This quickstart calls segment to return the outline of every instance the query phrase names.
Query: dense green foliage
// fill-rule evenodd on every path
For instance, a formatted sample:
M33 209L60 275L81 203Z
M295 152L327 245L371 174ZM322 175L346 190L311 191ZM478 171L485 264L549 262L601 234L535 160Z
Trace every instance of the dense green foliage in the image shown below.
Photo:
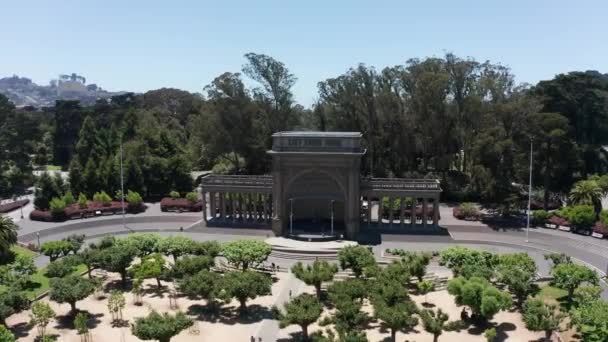
M49 295L50 299L59 303L69 303L71 307L72 312L75 312L76 308L76 302L85 298L92 294L95 289L95 286L92 280L84 278L79 275L69 275L63 278L54 278L50 280L51 289Z
M526 326L526 328L532 331L541 331L545 332L546 338L549 342L551 334L555 331L558 330L561 322L564 319L565 315L559 311L555 305L550 305L546 304L540 299L528 299L523 306L523 320Z
M223 255L230 264L245 271L250 267L254 267L265 261L271 253L271 247L266 242L255 240L236 240L225 244L222 248Z
M156 340L160 342L169 342L171 338L178 334L192 325L193 321L182 312L178 312L174 315L167 313L160 314L153 310L148 316L136 318L134 323L131 328L132 334L142 340Z
M510 309L512 302L511 297L509 294L499 290L488 282L485 278L473 277L469 279L458 277L449 281L448 286L448 292L456 297L457 304L468 306L472 311L472 317L479 320L490 320L494 315L500 311Z
M17 242L17 234L18 226L14 223L10 217L4 216L0 216L0 260L6 259L11 254L10 247Z
M339 250L338 254L338 258L340 265L341 269L350 269L354 274L358 278L362 276L365 271L376 265L376 262L373 253L367 248L363 246L355 245L357 246L348 246Z
M572 301L575 290L581 285L585 283L597 285L599 279L596 272L584 266L571 263L562 263L553 267L552 272L554 285L557 287L568 291L568 300Z
M574 183L590 175L607 173L608 159L601 146L608 143L608 77L595 71L564 73L531 87L517 84L511 71L502 65L452 55L407 60L404 64L378 69L362 64L318 83L318 100L308 109L296 104L293 97L293 88L297 79L284 64L266 55L247 53L243 69L222 73L203 89L203 96L168 87L139 94L128 93L97 101L95 105L84 107L75 101L63 100L46 109L16 108L4 96L0 96L0 190L0 196L10 196L33 184L32 168L55 164L70 172L69 187L73 194L84 193L90 197L102 188L112 195L119 189L120 145L124 156L125 188L138 192L144 197L163 196L174 190L182 194L192 191L191 169L214 170L227 173L265 173L271 169L265 151L270 149L272 132L299 129L362 131L367 152L362 163L362 174L378 176L431 176L440 178L447 198L459 200L480 200L486 203L498 203L503 213L522 205L521 189L515 184L527 183L529 140L535 141L533 182L545 190L540 200L545 206L555 195L567 193ZM38 182L41 195L37 205L45 209L54 195L41 178Z
M604 301L595 301L575 309L571 312L572 324L576 326L582 337L583 341L604 341L608 340L608 302Z
M307 341L309 337L308 332L308 326L318 320L323 310L323 305L315 296L308 294L302 294L296 297L295 297L285 304L283 311L282 311L273 306L273 312L275 316L279 321L281 329L293 324L299 325L302 330L302 340Z
M271 289L272 281L268 275L246 270L242 271L237 271L229 272L224 275L223 282L224 295L228 298L235 298L240 304L240 310L242 314L246 311L246 304L247 300L256 298L256 297L271 294Z
M311 266L310 264L305 266L300 262L299 262L291 268L292 272L298 279L302 280L305 284L314 286L318 298L321 299L321 286L323 282L327 282L333 280L333 276L338 272L338 268L336 264L330 263L326 261L315 260Z

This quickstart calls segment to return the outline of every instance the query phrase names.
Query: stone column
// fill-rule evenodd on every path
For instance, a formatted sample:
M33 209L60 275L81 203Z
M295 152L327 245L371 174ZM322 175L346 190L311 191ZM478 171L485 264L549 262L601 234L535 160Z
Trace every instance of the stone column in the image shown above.
M433 205L433 225L436 227L438 227L439 214L439 200L438 196L434 198Z
M226 204L225 193L221 192L223 193L220 193L220 207L221 205L220 211L220 215L222 220L226 220Z
M263 218L264 222L268 222L268 194L263 194Z
M367 199L368 203L367 214L368 228L370 227L372 220L372 196L368 194Z
M211 192L209 193L210 203L210 216L212 220L216 218L216 203L215 192Z
M203 218L204 222L208 222L207 209L206 192L202 191L201 190L202 198L202 206Z
M404 210L405 208L404 203L405 198L403 197L399 197L400 201L400 208L399 210L400 214L399 218L400 220L400 224L401 228L403 227L404 223Z
M427 214L428 201L426 197L424 197L423 200L422 219L423 227L426 228L427 226L428 219Z
M232 220L234 224L236 222L237 208L237 198L236 193L232 193L231 195L232 211Z
M411 223L410 221L411 228L415 228L416 224L416 210L418 199L415 197L411 198L413 199L411 210L410 219L411 217Z
M383 208L383 196L379 196L378 216L378 224L380 228L382 224Z
M389 220L389 224L392 228L394 216L393 203L394 205L394 197L390 196L388 197L389 201L389 207L388 205L389 212L389 216L388 214Z

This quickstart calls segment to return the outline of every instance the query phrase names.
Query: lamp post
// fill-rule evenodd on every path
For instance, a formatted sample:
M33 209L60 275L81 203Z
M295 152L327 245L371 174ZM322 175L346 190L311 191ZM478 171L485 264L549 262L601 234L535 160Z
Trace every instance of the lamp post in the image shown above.
M293 199L291 199L289 200L290 204L290 236L293 236Z
M123 169L123 153L122 144L122 140L121 138L120 147L120 171L121 191L121 197L122 217L123 229L127 230L126 229L125 216L124 195L124 190Z
M330 208L331 216L330 214L331 220L331 231L330 236L334 236L334 204L335 200L331 200Z
M531 139L530 144L530 155L529 176L529 185L528 198L527 215L526 236L526 243L530 242L529 241L529 235L530 217L531 201L532 183L533 153L533 142Z

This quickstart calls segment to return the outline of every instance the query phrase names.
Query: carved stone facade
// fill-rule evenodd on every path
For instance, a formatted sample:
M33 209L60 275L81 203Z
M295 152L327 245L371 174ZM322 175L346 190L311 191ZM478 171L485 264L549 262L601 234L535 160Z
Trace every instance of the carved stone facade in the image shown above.
M262 223L270 222L273 232L279 236L289 235L290 219L307 220L314 223L331 218L333 228L334 219L342 227L347 238L356 239L361 222L366 222L368 226L399 223L403 225L408 216L411 225L419 224L416 218L420 217L420 224L426 226L430 215L435 226L438 221L438 200L441 191L438 180L425 180L362 178L360 172L361 157L366 153L361 144L361 132L280 132L273 134L273 149L267 152L272 158L272 174L263 176L232 176L210 175L202 179L205 220L237 223L242 221ZM389 215L383 211L383 199L388 197L391 209ZM371 203L376 199L380 202L374 209ZM428 207L428 200L432 200L432 208ZM406 203L405 198L415 199ZM396 198L403 199L397 204ZM417 203L423 204L421 210ZM396 212L395 204L400 207Z

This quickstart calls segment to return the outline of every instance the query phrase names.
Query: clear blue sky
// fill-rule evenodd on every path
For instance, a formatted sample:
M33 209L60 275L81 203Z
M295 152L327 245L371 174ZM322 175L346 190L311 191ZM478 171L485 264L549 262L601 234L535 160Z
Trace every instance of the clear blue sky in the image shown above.
M61 73L75 72L109 90L128 90L141 92L162 87L173 87L198 92L215 77L225 71L239 71L244 61L243 55L248 52L264 53L284 62L299 79L294 90L297 101L308 106L317 98L317 82L340 74L361 62L379 68L402 63L413 57L438 56L450 51L462 57L470 56L480 61L491 60L511 67L518 81L533 83L567 71L594 69L608 73L608 1L522 0L432 1L336 1L332 0L276 1L159 1L111 0L101 1L1 0L0 76L21 75L44 84Z

